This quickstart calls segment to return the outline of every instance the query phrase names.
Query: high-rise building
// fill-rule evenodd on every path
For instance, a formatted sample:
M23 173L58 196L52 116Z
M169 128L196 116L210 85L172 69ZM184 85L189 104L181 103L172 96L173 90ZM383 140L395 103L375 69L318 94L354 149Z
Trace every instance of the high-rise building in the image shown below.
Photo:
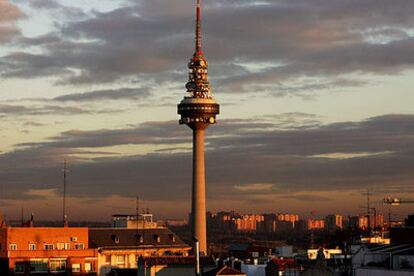
M219 106L212 96L208 79L208 63L202 52L201 17L201 8L200 0L197 0L196 19L196 36L195 51L188 65L189 71L189 80L186 85L187 92L189 93L178 105L178 114L182 116L179 121L180 124L185 124L193 130L193 170L192 193L192 231L193 237L199 241L200 248L200 252L207 254L206 227L206 207L205 184L204 147L204 130L211 124L216 124L216 115L219 114Z
M335 214L336 215L332 214L325 217L325 225L328 231L333 231L344 228L343 227L343 218L341 215Z
M296 214L287 214L279 213L278 216L278 220L281 221L289 222L291 223L293 228L295 227L295 223L299 220L299 216Z
M249 215L243 215L239 218L235 219L236 229L237 231L246 232L254 232L261 231L263 227L262 226L264 220L264 216L262 215L253 214Z
M268 233L272 233L276 232L277 228L277 221L278 223L277 215L275 214L264 214L263 228L263 232Z
M321 219L308 219L308 230L317 229L324 229L325 225L325 220Z
M384 222L384 218L382 214L380 213L378 214L370 214L369 216L369 220L367 215L359 216L359 228L367 230L368 228L368 223L370 224L370 228L373 229L377 228L382 226Z

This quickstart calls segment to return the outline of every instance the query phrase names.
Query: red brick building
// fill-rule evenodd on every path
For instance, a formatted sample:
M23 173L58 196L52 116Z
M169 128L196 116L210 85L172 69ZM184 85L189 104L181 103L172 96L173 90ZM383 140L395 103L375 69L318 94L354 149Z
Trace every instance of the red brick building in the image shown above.
M48 273L73 272L73 274L90 274L94 275L97 267L97 253L95 249L89 249L88 228L80 228L62 227L58 228L44 227L8 227L6 228L0 228L0 271L7 271L11 274Z

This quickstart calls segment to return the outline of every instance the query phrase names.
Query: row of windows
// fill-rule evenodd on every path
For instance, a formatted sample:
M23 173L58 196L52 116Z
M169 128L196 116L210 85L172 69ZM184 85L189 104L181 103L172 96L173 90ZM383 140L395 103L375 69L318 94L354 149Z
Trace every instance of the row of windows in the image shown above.
M121 241L120 240L118 236L116 235L111 235L111 239L117 244ZM144 239L143 235L137 234L136 236L140 243L144 243ZM153 235L153 240L154 238L155 242L160 243L161 241L161 237L158 235ZM169 234L170 239L172 242L176 242L176 239L174 235L173 234Z
M67 264L66 260L50 260L50 263L46 260L31 260L28 268L32 273L49 272L47 271L54 272L62 272L67 271ZM14 269L14 273L26 273L26 264L23 262L16 262ZM81 264L75 262L72 266L72 272L81 272ZM92 263L85 263L84 272L92 272Z
M116 265L121 266L125 264L126 260L125 256L123 255L116 255L115 257L115 261ZM105 255L105 261L107 264L111 264L111 255Z
M56 245L56 249L59 250L70 250L70 243L57 243ZM53 244L44 244L43 249L46 250L53 250L55 249L55 245ZM74 249L77 250L83 250L84 248L84 244L82 243L76 243ZM15 251L18 250L17 244L10 244L10 249L11 251ZM28 249L29 250L37 250L37 245L35 244L29 244Z
M213 106L198 106L200 107L194 106L196 107L181 107L180 110L216 110L217 108Z

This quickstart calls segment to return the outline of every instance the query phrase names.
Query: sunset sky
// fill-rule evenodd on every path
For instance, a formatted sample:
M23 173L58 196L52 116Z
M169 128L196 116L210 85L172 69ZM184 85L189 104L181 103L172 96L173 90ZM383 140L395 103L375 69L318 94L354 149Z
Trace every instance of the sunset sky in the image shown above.
M221 105L218 123L206 131L207 210L235 210L246 212L294 212L306 217L313 211L319 217L330 213L361 214L365 199L362 193L369 189L374 193L373 204L384 213L389 210L379 202L386 196L414 199L414 0L204 0L203 5L203 25L204 51L210 65L209 74L214 96ZM188 61L194 49L194 0L0 0L0 211L9 219L19 218L21 208L42 220L61 219L62 163L66 158L70 171L68 178L68 200L69 220L109 220L112 213L134 213L136 195L142 198L141 206L150 209L157 218L186 218L191 202L191 130L178 124L177 104L185 94ZM401 218L413 210L413 205L394 207L393 212Z

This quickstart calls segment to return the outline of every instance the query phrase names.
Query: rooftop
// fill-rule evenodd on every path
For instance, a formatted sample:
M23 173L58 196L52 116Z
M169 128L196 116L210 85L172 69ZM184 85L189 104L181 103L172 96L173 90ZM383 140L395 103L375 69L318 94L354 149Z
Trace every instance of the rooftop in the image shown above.
M232 268L225 265L224 267L214 269L205 273L203 273L203 276L208 276L225 275L242 276L246 276L246 274L238 270Z
M163 248L164 247L186 247L190 248L190 246L185 243L175 234L167 228L145 229L117 228L98 228L96 229L89 229L89 244L90 248L112 248L114 249L122 247L122 248L157 247Z

